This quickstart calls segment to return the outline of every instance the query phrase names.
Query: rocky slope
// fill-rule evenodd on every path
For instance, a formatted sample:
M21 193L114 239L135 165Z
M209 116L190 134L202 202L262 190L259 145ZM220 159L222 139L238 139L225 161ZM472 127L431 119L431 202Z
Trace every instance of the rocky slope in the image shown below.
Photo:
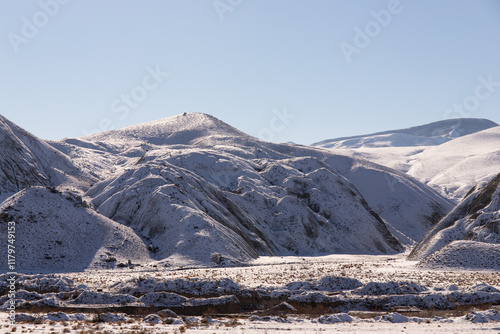
M420 259L426 261L429 257L434 256L431 262L436 263L436 257L448 261L452 256L463 262L470 262L470 258L478 257L479 252L470 250L483 250L489 247L491 252L498 253L498 246L500 242L500 174L481 187L474 187L463 201L458 205L429 232L416 246L410 254L410 258L415 259ZM458 242L460 241L467 241L470 243ZM440 252L442 255L434 255Z

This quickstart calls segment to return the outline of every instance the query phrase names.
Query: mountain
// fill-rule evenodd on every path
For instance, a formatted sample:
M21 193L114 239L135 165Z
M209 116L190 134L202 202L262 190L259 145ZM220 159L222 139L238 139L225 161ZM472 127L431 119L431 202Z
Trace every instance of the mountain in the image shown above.
M181 115L146 123L131 126L118 130L106 131L81 138L91 142L103 142L120 145L125 144L128 146L136 146L141 143L146 143L154 145L197 145L201 140L212 137L218 137L220 140L239 137L244 138L249 137L244 133L208 114L192 113L186 113Z
M374 253L393 251L401 248L393 239L392 235L405 244L416 242L452 207L451 203L430 189L403 174L361 159L355 159L320 149L296 145L267 143L243 133L209 115L190 113L77 139L70 139L54 144L61 150L78 161L79 155L102 165L94 167L93 173L107 173L113 165L117 172L90 190L88 194L98 210L106 216L134 227L153 238L157 230L173 231L160 226L169 226L164 217L169 217L182 206L184 210L195 212L205 223L224 222L225 229L217 232L229 236L227 228L236 235L245 236L243 244L239 238L237 244L253 248L259 255L278 254L322 254L335 252ZM169 249L168 253L160 253L159 258L175 252L172 247L164 245L165 238L159 237L154 246L162 249ZM360 231L369 231L377 242L372 245ZM151 200L165 212L146 210ZM158 190L168 188L169 196L160 196ZM172 197L183 203L173 205ZM158 226L151 227L153 220ZM189 234L177 232L184 237ZM173 196L172 191L181 193ZM381 224L381 218L388 222Z
M5 119L0 117L0 201L11 195L27 187L37 185L48 185L48 177L42 170L32 152L24 143L13 130L19 130L10 126Z
M478 132L499 125L494 122L485 119L463 118L459 119L453 119L443 120L419 126L402 129L379 132L371 134L325 140L311 145L326 148L339 148L350 149L372 147L397 147L420 146L430 146L439 145L455 138Z
M500 173L490 181L481 187L473 187L462 202L458 205L430 231L415 247L410 254L409 258L422 260L423 265L444 265L453 267L470 265L474 268L485 267L500 269L500 263L499 258L500 236ZM494 261L478 261L479 254L487 255L497 254ZM484 260L484 256L479 258Z
M151 261L146 245L134 232L131 228L115 222L99 214L87 207L80 197L70 193L61 193L56 190L38 186L34 186L21 191L0 204L0 235L7 236L8 222L15 222L14 244L16 270L7 269L7 261L3 261L0 269L6 271L14 271L26 273L82 271L89 268L106 268L119 263L126 263L130 260L134 263L146 263ZM0 252L7 260L7 245Z
M450 198L459 199L463 198L468 191L477 184L491 179L500 172L500 125L486 130L458 138L438 146L428 148L420 153L413 156L413 162L407 173L424 183L439 191Z
M77 187L84 187L85 182L89 181L70 160L70 159L44 141L39 139L22 129L5 118L0 115L0 202L9 196L25 188L32 186L49 186L61 187L73 185Z
M493 122L480 119L457 119L433 123L419 127L396 131L405 131L414 134L426 134L433 133L442 135L431 138L433 142L427 142L419 140L408 140L407 134L404 134L405 140L394 140L402 135L399 133L373 137L367 136L355 139L355 143L349 146L347 141L339 142L333 146L336 153L345 154L358 158L363 158L399 171L413 177L434 189L444 196L451 199L456 203L476 184L492 178L500 171L497 167L500 160L500 150L498 146L500 135L500 127ZM456 126L455 139L450 134L450 122ZM357 145L361 142L367 142L373 140L373 145ZM386 140L389 135L394 141Z
M326 169L316 168L311 173L301 172L296 167L302 163L302 159L287 161L263 163L259 165L228 154L195 152L177 154L172 152L173 159L165 156L164 150L148 153L148 161L113 178L97 185L88 193L99 212L112 219L132 227L151 240L153 247L158 249L157 259L165 259L180 254L193 261L209 262L217 258L231 262L240 261L260 255L313 255L335 253L394 253L403 249L387 229L385 223L363 202L362 198L348 181ZM228 175L225 191L211 182L218 175ZM174 165L168 161L181 158L184 166ZM196 165L196 169L192 171L185 165ZM202 173L206 167L213 175Z
M26 150L33 158L30 166L44 176L39 183L29 183L10 190L17 193L2 203L0 214L5 220L12 216L23 226L33 220L42 228L56 232L57 241L37 229L30 231L20 229L20 234L35 238L34 233L40 234L40 243L35 243L26 254L34 254L42 245L74 240L76 234L94 238L87 229L100 231L99 235L109 235L107 231L123 226L116 238L131 240L131 248L118 249L103 241L93 243L86 248L84 261L57 260L62 267L74 262L77 270L103 264L95 256L109 253L120 262L126 258L141 262L150 260L162 265L229 265L244 262L262 255L315 255L336 253L387 254L400 252L420 239L451 209L452 203L415 179L395 170L358 158L324 149L290 144L274 144L254 138L209 115L193 113L187 113L169 118L85 137L46 142L20 130L11 124L12 133L4 132L12 140L31 138L32 143ZM71 250L52 246L51 260ZM18 166L23 159L14 154L13 159ZM134 258L130 252L132 248L141 249ZM38 253L32 261L44 261ZM46 260L41 267L56 263ZM25 210L26 204L31 201L33 207ZM77 206L87 202L86 208Z

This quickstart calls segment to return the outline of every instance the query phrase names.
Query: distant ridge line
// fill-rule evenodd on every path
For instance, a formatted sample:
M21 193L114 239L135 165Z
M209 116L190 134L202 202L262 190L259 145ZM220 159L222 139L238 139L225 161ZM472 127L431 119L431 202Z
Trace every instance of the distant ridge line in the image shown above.
M426 136L418 133L422 131L428 129L440 124L444 127L453 125L454 124L461 124L465 122L483 122L486 127L483 129L499 126L500 125L488 119L478 118L453 118L455 119L450 119L433 122L426 124L402 129L388 130L367 134L343 137L328 139L313 143L311 146L319 146L321 145L344 140L375 136L380 135L392 134L397 133L401 133L417 135Z

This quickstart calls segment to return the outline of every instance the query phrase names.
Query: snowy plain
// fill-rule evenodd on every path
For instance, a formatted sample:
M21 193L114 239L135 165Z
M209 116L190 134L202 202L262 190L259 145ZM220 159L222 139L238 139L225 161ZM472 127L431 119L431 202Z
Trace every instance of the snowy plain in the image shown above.
M498 333L500 329L500 308L487 302L485 305L474 305L453 310L416 310L399 308L369 312L358 311L309 314L280 313L262 314L257 312L221 315L210 313L198 316L177 316L161 317L132 315L114 311L104 313L106 321L96 321L96 314L71 312L27 313L40 320L16 323L17 332L46 333L82 333L107 333L209 333L470 333L478 331L482 333ZM494 290L500 288L500 279L498 272L489 270L476 271L470 270L430 270L415 267L416 261L408 261L403 253L395 256L333 255L321 257L261 257L245 267L230 268L162 269L138 267L132 270L90 271L64 274L80 286L85 285L91 292L101 288L106 292L123 286L138 279L145 281L151 279L161 281L192 280L196 279L213 281L227 279L244 287L274 289L285 286L291 289L297 288L297 282L313 282L327 275L337 275L358 280L365 285L359 288L367 293L367 287L374 287L373 282L390 282L387 294L395 293L396 282L416 282L420 285L428 287L429 291L425 292L428 296L474 291L485 299L485 291L491 291L493 298L499 298ZM2 313L3 328L11 330L12 326L6 323L6 313ZM330 296L339 296L335 293L329 292ZM405 293L400 297L412 296ZM327 286L318 289L328 290Z

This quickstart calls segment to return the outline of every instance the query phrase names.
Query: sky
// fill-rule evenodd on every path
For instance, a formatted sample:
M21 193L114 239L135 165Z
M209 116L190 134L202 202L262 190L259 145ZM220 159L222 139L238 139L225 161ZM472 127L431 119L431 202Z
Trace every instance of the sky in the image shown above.
M410 127L450 118L464 117L487 118L500 124L500 1L490 0L392 0L388 1L286 0L156 0L142 1L120 0L0 0L0 114L43 139L58 140L165 118L187 112L208 113L251 135L270 141L309 144L326 139Z

